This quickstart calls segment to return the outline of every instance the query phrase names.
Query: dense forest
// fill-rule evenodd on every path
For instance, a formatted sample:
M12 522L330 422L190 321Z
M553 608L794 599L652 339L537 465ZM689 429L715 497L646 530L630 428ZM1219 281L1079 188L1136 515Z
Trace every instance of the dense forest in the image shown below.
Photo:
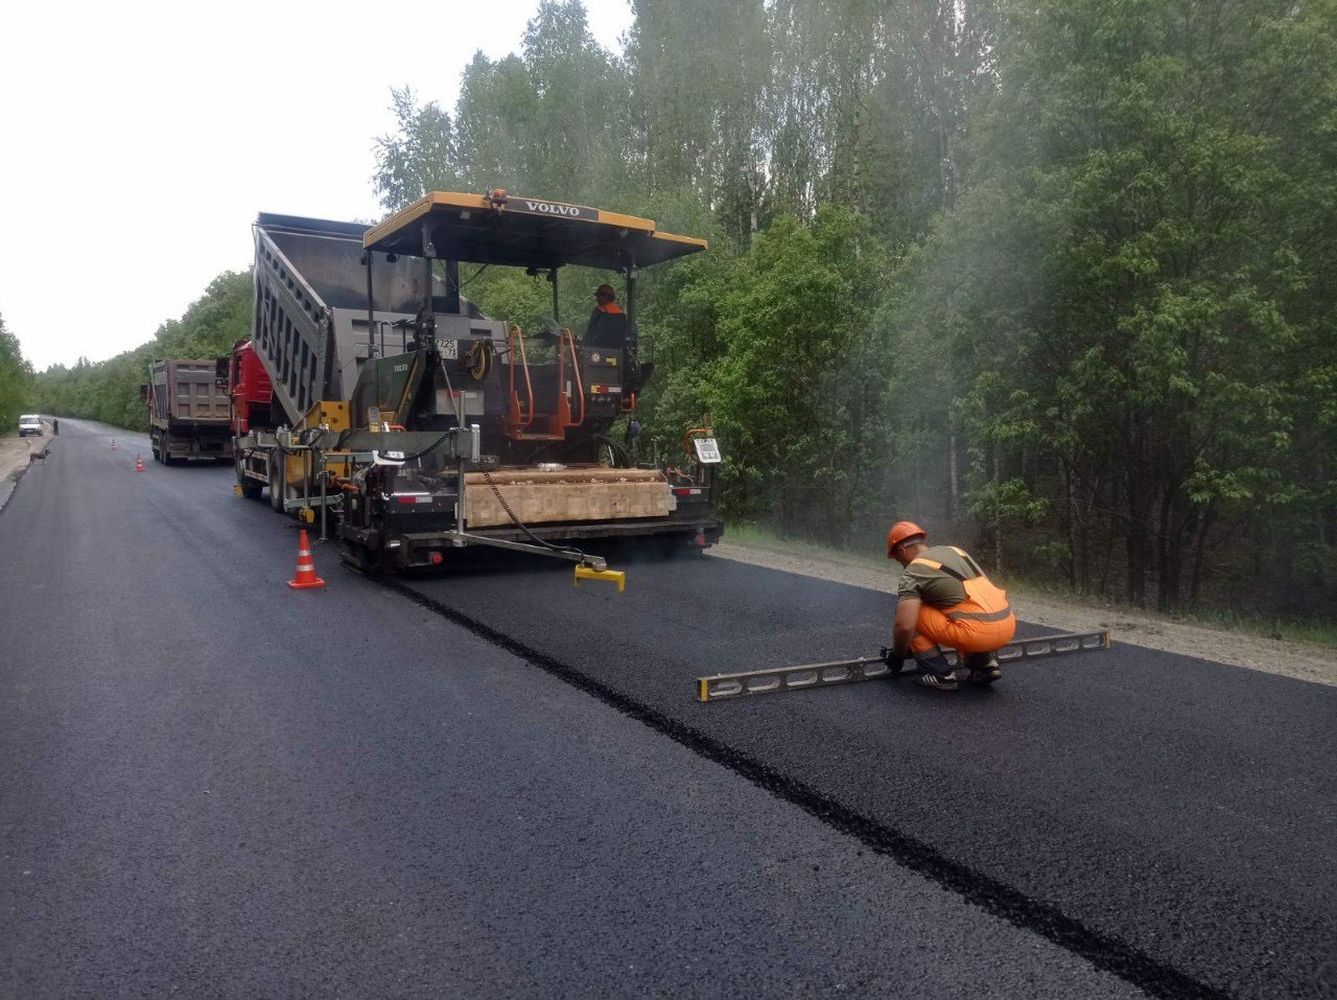
M580 0L542 0L514 55L469 63L454 107L394 91L395 131L376 140L375 188L388 212L432 189L481 191L494 187L654 217L666 229L710 238L711 251L645 274L640 306L642 355L658 366L644 422L662 450L707 413L724 445L723 506L731 519L764 523L785 534L876 551L888 520L905 515L974 548L1003 575L1063 580L1073 590L1163 607L1206 606L1287 617L1337 614L1337 335L1337 0L682 0L632 0L634 22L618 54L595 43ZM39 375L44 409L133 424L142 420L132 392L150 355L214 355L246 330L246 275L224 275L181 321L163 326L152 344L112 360ZM526 323L541 320L548 293L525 277L485 272L466 291L487 311ZM567 280L567 316L588 310L588 286Z

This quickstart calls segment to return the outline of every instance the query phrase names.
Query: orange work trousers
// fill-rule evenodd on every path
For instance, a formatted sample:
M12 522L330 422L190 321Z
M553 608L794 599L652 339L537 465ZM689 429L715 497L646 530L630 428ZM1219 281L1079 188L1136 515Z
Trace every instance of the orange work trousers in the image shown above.
M909 648L916 656L927 653L936 646L955 649L963 656L974 653L991 653L1010 642L1015 632L1016 622L1004 592L982 575L962 581L966 594L965 600L954 606L941 609L922 604Z
M1015 617L1011 615L1000 621L980 621L972 619L950 619L948 612L971 610L967 602L949 609L940 609L922 604L910 646L911 652L915 654L925 653L937 646L954 649L963 655L973 653L991 653L1012 641L1016 625Z

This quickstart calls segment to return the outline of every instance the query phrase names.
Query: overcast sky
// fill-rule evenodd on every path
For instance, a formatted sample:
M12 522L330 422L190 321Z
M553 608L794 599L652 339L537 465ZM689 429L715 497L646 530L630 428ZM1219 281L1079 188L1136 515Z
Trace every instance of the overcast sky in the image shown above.
M494 58L516 49L539 0L400 0L393 4L233 0L229 3L10 1L0 11L0 313L37 369L86 357L99 361L148 341L163 320L178 317L218 273L247 268L252 256L250 224L259 210L344 220L376 217L381 211L371 189L374 138L392 131L389 88L409 84L419 96L453 108L463 67L478 48ZM631 20L628 0L586 0L592 32L604 46L617 50ZM562 192L533 192L560 199Z

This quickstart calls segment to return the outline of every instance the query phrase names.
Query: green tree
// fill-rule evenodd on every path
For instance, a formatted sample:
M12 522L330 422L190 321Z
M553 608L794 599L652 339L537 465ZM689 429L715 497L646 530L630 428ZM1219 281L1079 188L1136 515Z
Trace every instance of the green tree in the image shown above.
M1171 607L1199 595L1215 537L1248 535L1260 525L1310 520L1331 484L1290 458L1298 429L1330 456L1332 426L1316 420L1333 352L1327 296L1331 287L1332 237L1313 223L1334 206L1333 129L1334 4L1205 5L1191 2L1123 4L1054 1L1014 7L1003 47L1001 92L980 123L979 182L929 244L899 328L911 348L946 339L949 366L975 445L989 454L975 488L1002 482L1015 470L1040 494L1049 496L1071 544L1073 580L1090 581L1093 542L1117 536L1128 599ZM1313 574L1305 581L1321 594L1326 581ZM1330 526L1316 534L1330 546Z
M30 363L23 358L17 337L7 329L0 315L0 432L9 432L13 430L19 416L32 406L33 392L33 372Z
M399 208L411 203L428 191L454 189L459 183L457 172L459 160L452 118L433 101L419 107L411 88L391 90L392 106L396 120L396 133L375 139L377 167L373 179L373 185L386 207Z
M887 254L866 223L848 210L831 208L820 213L810 226L788 217L778 218L727 270L709 272L682 293L688 309L697 316L686 328L702 347L691 352L704 359L669 374L666 404L679 408L672 426L688 421L695 405L708 412L728 445L723 477L729 510L738 517L768 516L787 532L843 542L877 493L885 443L878 335L871 320L876 297L890 270Z
M376 141L377 168L372 182L386 209L396 210L433 189L486 190L496 186L533 195L600 204L621 203L631 186L625 178L629 129L628 84L624 67L592 38L581 0L542 0L524 35L521 54L492 61L479 51L463 72L459 99L453 117L432 101L420 106L408 89L391 91L397 130Z
M723 233L742 245L760 225L767 185L765 154L765 101L773 53L762 0L634 0L635 21L628 40L627 56L641 177L652 196L691 197L712 209Z

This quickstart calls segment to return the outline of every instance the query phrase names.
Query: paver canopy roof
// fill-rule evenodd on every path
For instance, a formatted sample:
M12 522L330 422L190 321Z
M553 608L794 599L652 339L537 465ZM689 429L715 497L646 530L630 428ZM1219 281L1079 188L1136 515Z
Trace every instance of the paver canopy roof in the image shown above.
M517 196L433 192L366 232L362 243L367 250L425 257L424 232L436 258L476 263L545 268L574 264L609 270L653 265L707 248L704 240L660 232L652 220L587 207Z

